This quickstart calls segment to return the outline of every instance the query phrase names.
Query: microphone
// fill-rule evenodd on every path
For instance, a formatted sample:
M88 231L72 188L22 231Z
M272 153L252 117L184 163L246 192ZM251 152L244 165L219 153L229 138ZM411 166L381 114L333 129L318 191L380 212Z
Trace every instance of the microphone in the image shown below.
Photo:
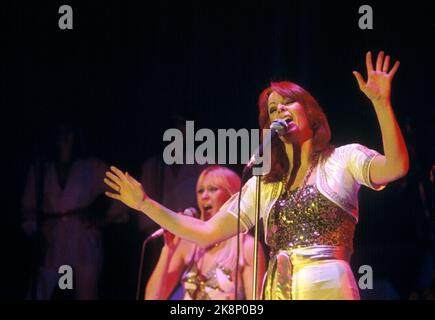
M281 136L285 134L288 126L286 121L282 119L278 119L274 121L273 121L270 126L270 134L269 134L265 136L262 144L260 144L256 151L252 156L249 161L246 165L243 171L244 175L248 170L252 168L252 167L263 152L263 147L271 143L272 140L276 135Z
M159 237L164 234L164 229L162 228L156 231L144 240L142 244L141 254L140 261L140 265L138 270L136 294L136 300L139 300L141 287L142 279L143 264L144 258L145 248L148 241L155 239ZM198 210L192 207L190 207L179 213L188 216L199 218L199 215Z
M195 218L199 218L198 212L197 209L193 208L194 207L190 207L181 212L180 213L186 216L192 217ZM146 240L147 241L153 240L163 235L163 234L165 230L164 228L160 228L149 236Z

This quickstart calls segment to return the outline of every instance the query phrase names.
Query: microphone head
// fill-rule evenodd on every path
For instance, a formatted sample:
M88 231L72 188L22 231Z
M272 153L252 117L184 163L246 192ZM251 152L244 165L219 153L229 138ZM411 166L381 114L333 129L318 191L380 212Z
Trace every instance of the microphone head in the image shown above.
M147 237L146 241L153 240L163 235L164 231L164 230L165 229L161 228L157 230Z
M286 121L282 119L278 119L274 121L273 121L270 126L270 129L274 131L280 136L282 136L287 130L287 128L288 126Z

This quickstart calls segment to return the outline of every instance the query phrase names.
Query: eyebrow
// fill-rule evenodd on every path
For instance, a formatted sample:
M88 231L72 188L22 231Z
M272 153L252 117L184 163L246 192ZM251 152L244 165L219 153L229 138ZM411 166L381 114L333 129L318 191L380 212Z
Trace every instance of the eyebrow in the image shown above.
M284 104L289 102L291 101L295 101L295 99L291 97L286 97L282 100L282 104L283 102ZM274 106L275 106L279 103L277 102L273 101L269 103L268 104L269 107Z

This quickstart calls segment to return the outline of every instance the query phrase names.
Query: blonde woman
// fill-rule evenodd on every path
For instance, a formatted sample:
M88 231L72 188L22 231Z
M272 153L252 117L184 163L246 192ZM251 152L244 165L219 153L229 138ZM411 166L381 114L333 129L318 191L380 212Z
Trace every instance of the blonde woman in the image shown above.
M237 253L237 236L206 247L202 247L165 232L165 243L158 262L148 282L146 289L145 299L167 299L176 286L181 281L184 291L184 300L226 300L235 298L236 257ZM217 213L222 205L234 194L240 190L240 179L238 175L229 169L221 166L212 166L203 170L198 179L196 190L197 201L201 220L207 221ZM254 238L249 235L241 235L240 240L238 299L252 299L253 259ZM265 269L265 261L263 252L259 244L259 262L258 283L261 284Z

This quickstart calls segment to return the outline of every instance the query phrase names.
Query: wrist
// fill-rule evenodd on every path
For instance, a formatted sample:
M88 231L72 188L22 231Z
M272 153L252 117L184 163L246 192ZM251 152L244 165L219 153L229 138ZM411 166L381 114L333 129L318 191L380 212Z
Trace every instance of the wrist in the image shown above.
M144 194L141 201L140 200L138 206L137 204L137 209L140 211L145 212L148 205L149 205L148 200L149 202L149 198L144 192Z
M389 98L384 98L386 99L380 99L372 100L372 103L376 110L377 109L384 109L390 107L391 107L391 102Z

